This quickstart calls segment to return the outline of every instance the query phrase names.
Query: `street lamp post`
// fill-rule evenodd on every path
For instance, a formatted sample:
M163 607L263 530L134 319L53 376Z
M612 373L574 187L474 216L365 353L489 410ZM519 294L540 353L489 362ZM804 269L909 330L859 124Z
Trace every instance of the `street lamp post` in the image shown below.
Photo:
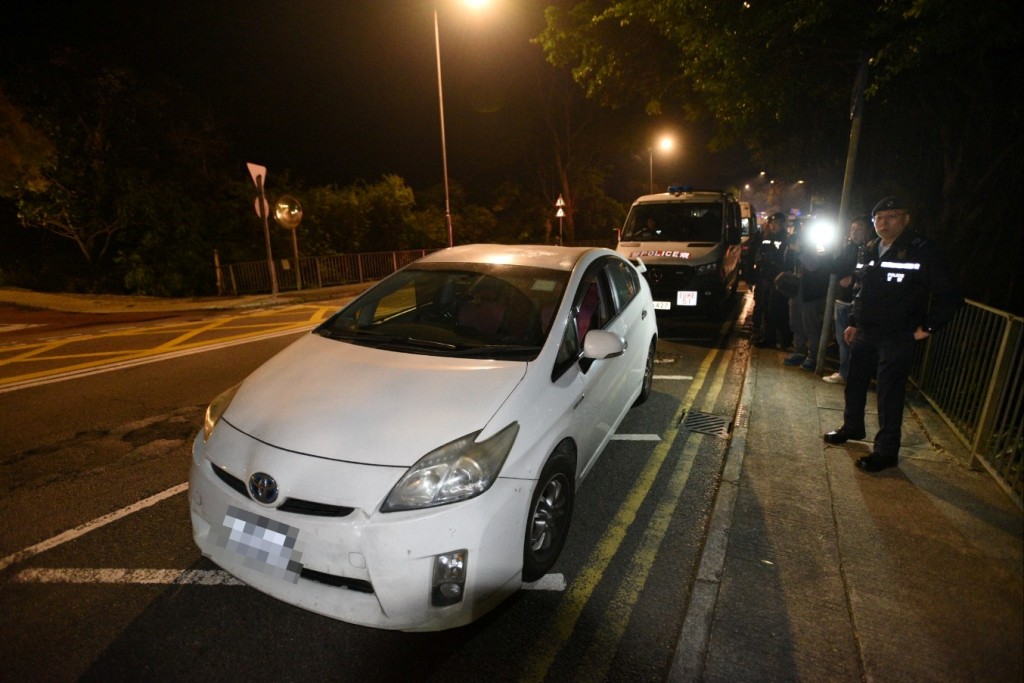
M653 194L654 183L653 172L654 147L653 145L648 148L649 154L649 193ZM666 135L660 138L658 142L658 147L663 151L668 151L672 149L673 145L673 139Z
M443 94L441 68L441 61L438 20L438 14L435 7L434 12L435 45L437 68L439 106L443 170L443 180L445 200L445 213L449 247L453 247L453 231L450 204L450 197L447 164Z

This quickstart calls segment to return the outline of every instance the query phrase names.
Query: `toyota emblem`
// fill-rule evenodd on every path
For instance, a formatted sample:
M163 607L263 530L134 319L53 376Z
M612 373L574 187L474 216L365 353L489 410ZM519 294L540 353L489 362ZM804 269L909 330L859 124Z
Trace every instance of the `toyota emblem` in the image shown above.
M268 474L261 472L256 472L249 478L248 489L253 499L258 502L267 505L271 504L277 499L279 491L276 480Z

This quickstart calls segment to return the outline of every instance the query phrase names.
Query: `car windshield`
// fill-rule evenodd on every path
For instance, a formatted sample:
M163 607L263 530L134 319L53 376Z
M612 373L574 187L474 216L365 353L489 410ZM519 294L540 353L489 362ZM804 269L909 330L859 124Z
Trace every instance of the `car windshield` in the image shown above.
M717 202L706 203L688 202L660 202L639 204L633 207L627 219L622 236L622 240L645 241L700 242L719 242L722 238L722 204Z
M531 360L538 354L551 328L553 315L566 286L569 272L517 266L484 264L431 264L405 268L373 287L317 328L316 333L331 339L403 352L492 359Z

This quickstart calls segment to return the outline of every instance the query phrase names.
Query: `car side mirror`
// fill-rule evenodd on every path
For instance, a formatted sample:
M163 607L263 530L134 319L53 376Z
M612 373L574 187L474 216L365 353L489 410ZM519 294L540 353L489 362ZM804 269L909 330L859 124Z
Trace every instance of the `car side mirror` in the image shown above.
M583 354L585 358L596 359L604 359L622 355L627 347L627 342L617 334L603 330L590 330L584 340Z

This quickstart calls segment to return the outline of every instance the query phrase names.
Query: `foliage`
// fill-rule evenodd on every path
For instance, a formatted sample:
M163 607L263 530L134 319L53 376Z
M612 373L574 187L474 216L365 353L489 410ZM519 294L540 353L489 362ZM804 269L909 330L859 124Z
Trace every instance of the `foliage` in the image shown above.
M0 197L15 197L21 185L32 190L41 187L45 182L43 171L53 165L56 155L56 150L46 136L37 128L25 120L23 114L8 98L4 90L0 87Z
M758 1L708 3L695 0L582 0L547 9L547 27L539 38L551 63L568 68L589 96L611 106L643 105L651 114L672 108L715 121L718 145L741 139L764 165L791 177L805 178L837 195L842 183L850 129L851 97L859 62L869 59L865 117L853 188L854 210L869 210L876 198L896 191L916 199L915 223L954 252L967 294L994 305L1021 310L1021 278L1011 260L994 258L999 252L1020 254L1021 239L1014 199L1021 193L1021 72L1019 63L1021 4L1012 0L997 0L980 5L944 0L790 0L782 4ZM988 278L994 261L1003 272Z

